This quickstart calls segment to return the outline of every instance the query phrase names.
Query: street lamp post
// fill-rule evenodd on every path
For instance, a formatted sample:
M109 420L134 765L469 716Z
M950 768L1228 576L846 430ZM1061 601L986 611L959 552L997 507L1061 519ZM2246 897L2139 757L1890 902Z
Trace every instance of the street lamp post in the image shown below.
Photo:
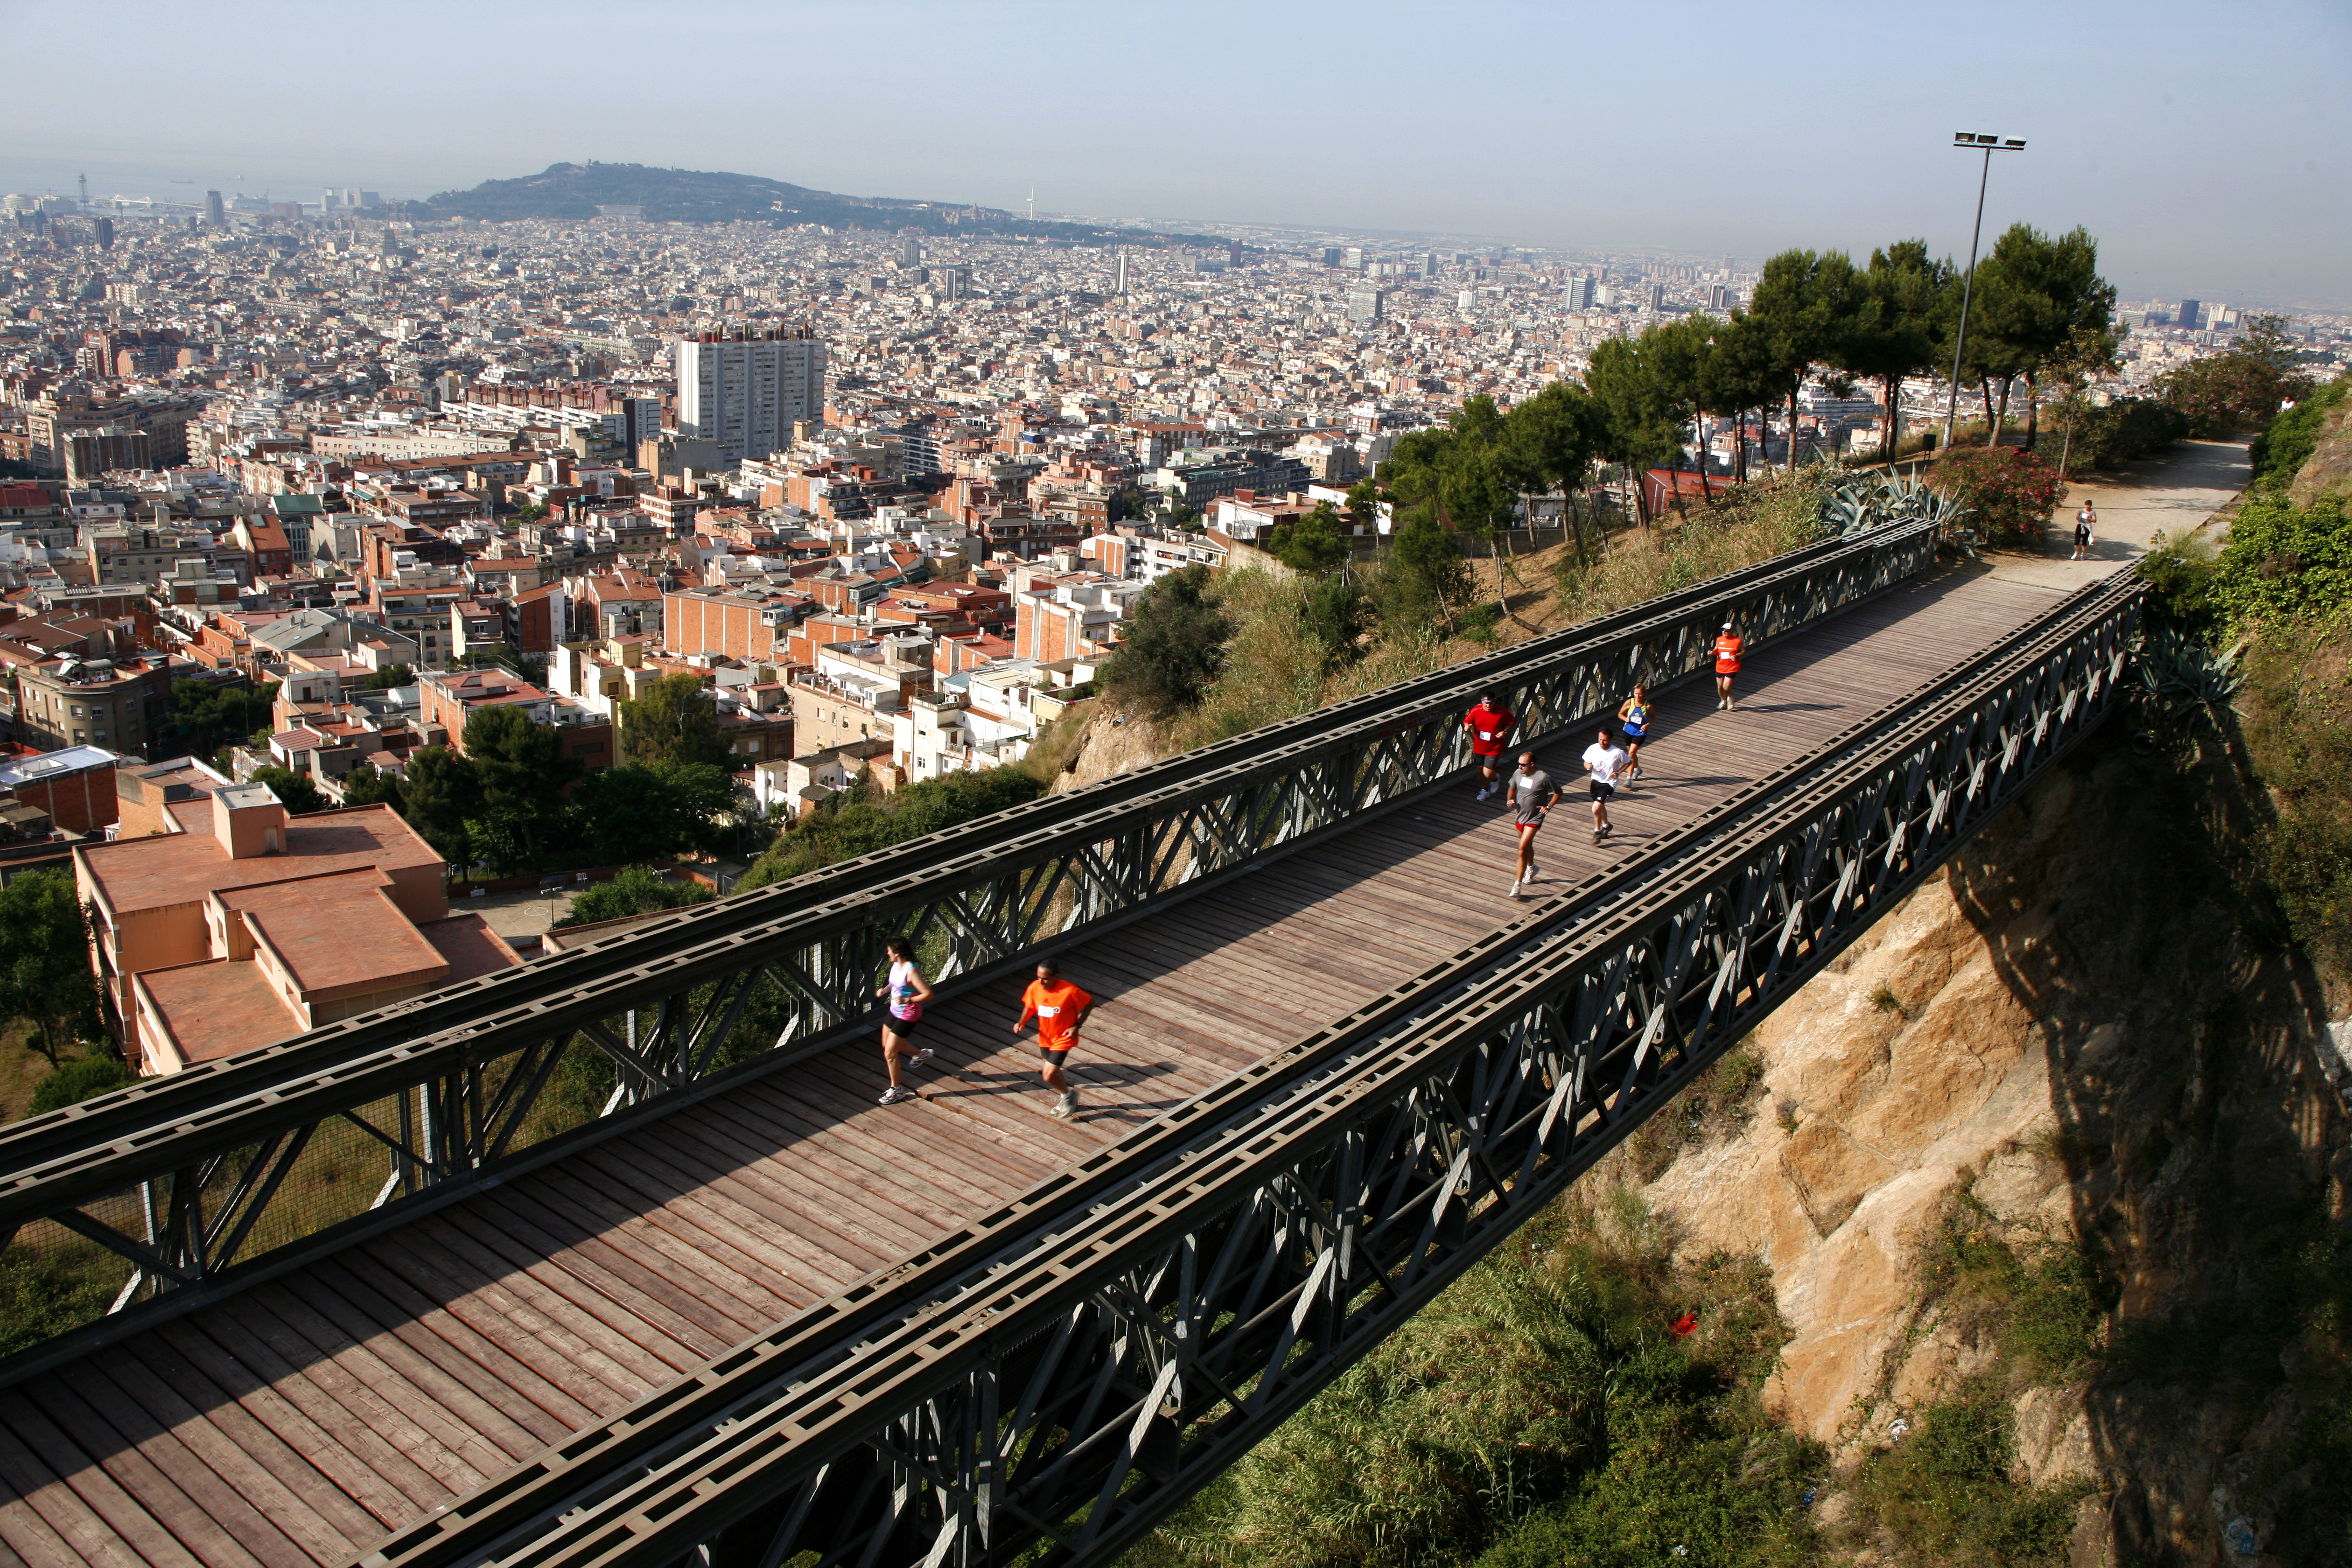
M1982 150L1983 161L1969 259L1964 285L1963 305L1957 333L1946 423L1939 446L1945 452L1950 449L1954 436L1958 383L1969 304L1972 298L1973 272L1976 265L1990 156L1994 152L2022 151L2027 142L2020 138L2004 140L1996 134L1955 132L1954 146L1969 150Z

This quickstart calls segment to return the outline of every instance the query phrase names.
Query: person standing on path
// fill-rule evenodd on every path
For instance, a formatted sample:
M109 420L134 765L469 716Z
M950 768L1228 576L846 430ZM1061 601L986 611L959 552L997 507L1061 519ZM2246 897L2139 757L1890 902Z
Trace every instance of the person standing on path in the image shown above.
M1534 841L1550 809L1559 797L1559 792L1548 773L1538 769L1533 751L1520 753L1517 768L1507 783L1514 806L1517 835L1517 866L1510 896L1519 899L1523 886L1532 885L1538 879L1538 868L1534 857Z
M1647 703L1645 687L1638 683L1633 688L1633 695L1622 704L1618 711L1621 731L1629 757L1628 780L1639 779L1643 773L1639 763L1639 749L1646 735L1651 711Z
M1483 802L1497 789L1496 777L1509 737L1517 723L1517 718L1492 695L1482 695L1464 721L1472 733L1472 752L1482 775L1482 785L1475 798Z
M1055 963L1042 960L1035 967L1035 977L1023 994L1023 1012L1012 1029L1017 1037L1033 1016L1037 1018L1039 1047L1045 1064L1041 1077L1047 1089L1057 1090L1060 1097L1049 1114L1066 1119L1077 1110L1077 1094L1063 1070L1068 1052L1079 1044L1079 1031L1094 1003L1094 998L1073 983L1060 979Z
M893 937L884 944L890 962L887 981L875 994L888 998L882 1033L882 1047L889 1084L878 1102L887 1106L918 1098L914 1091L901 1082L902 1062L926 1063L936 1054L929 1047L916 1049L912 1043L924 1006L934 994L917 965L910 945L903 939Z
M2087 495L2074 520L2073 561L2087 560L2090 547L2095 543L2095 508Z
M1714 667L1717 688L1719 710L1737 710L1732 689L1734 679L1740 669L1744 649L1744 639L1737 633L1733 621L1727 619L1713 645Z
M1594 825L1593 842L1600 845L1613 830L1607 809L1622 771L1628 765L1628 752L1612 744L1609 731L1605 727L1598 731L1595 743L1588 748L1582 759L1590 775Z

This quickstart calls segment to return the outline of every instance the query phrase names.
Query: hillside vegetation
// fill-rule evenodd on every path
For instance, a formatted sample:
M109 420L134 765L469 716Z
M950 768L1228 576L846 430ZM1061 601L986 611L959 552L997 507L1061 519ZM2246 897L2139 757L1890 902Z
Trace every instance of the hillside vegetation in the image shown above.
M495 221L593 218L602 207L636 207L646 220L701 223L752 222L788 226L805 223L856 229L916 229L930 235L993 233L1085 242L1114 238L1126 244L1181 243L1223 245L1213 237L1018 218L1003 211L945 202L844 195L761 176L593 162L559 163L535 174L484 182L469 190L439 192L421 205L429 215Z

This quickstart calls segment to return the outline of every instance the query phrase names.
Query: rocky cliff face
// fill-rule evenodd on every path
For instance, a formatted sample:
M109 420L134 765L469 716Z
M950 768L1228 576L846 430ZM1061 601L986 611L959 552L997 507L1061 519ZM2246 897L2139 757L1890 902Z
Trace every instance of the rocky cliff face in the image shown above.
M1685 1149L1646 1191L1692 1250L1762 1251L1793 1334L1769 1394L1790 1423L1830 1444L1848 1468L1907 1432L1916 1411L1969 1380L1998 1377L2016 1413L2018 1480L2089 1484L2074 1542L2075 1562L2315 1563L2346 1551L2340 1483L2327 1473L2342 1440L2343 1345L2310 1270L2340 1255L2347 1171L2346 1104L2323 1070L2331 1008L2322 980L2238 897L2189 784L2135 755L2117 725L2008 813L1756 1032L1762 1102L1737 1134ZM1936 1282L1956 1220L2082 1259L2097 1281L2095 1355L2055 1372L2002 1354L2000 1312L1965 1309Z

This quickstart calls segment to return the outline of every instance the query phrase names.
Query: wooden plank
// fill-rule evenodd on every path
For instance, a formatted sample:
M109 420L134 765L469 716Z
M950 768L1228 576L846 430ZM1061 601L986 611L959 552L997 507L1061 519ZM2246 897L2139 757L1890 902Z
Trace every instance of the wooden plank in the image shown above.
M549 1378L495 1340L476 1330L362 1249L355 1248L341 1253L320 1275L328 1289L338 1289L381 1324L388 1320L414 1323L514 1394L511 1398L493 1400L511 1418L536 1430L551 1422L566 1435L594 1418L599 1407L576 1397L562 1380Z
M380 1519L357 1502L285 1439L256 1417L246 1405L184 1359L158 1357L163 1343L140 1336L141 1342L121 1347L118 1360L106 1368L161 1418L174 1425L203 1420L319 1518L323 1527L347 1543L373 1538L380 1529Z
M488 1397L477 1383L479 1373L414 1321L390 1327L376 1321L353 1297L365 1289L347 1275L335 1279L322 1269L289 1275L282 1281L287 1291L352 1345L363 1348L366 1353L500 1454L513 1459L539 1451L548 1440L508 1414L503 1401ZM477 1378L458 1375L454 1367L467 1367ZM511 1399L511 1392L493 1386L493 1391Z
M119 1430L130 1433L133 1419L143 1418L184 1447L189 1454L251 1506L272 1531L309 1560L325 1564L349 1556L355 1533L372 1530L368 1517L305 1467L267 1464L230 1436L232 1430L251 1436L252 1423L232 1401L227 1419L216 1423L168 1386L137 1358L119 1350L93 1358L93 1370L104 1376L122 1405L136 1402L137 1415L109 1406L103 1395L92 1394L92 1401ZM248 1540L247 1546L267 1560L279 1560ZM77 1386L89 1391L100 1383L96 1378L78 1381ZM291 1458L281 1444L272 1444L277 1459Z
M0 1449L11 1479L51 1470L56 1481L33 1494L18 1483L20 1494L38 1498L42 1516L78 1552L131 1563L197 1565L200 1561L173 1532L149 1514L111 1472L58 1429L45 1413L28 1402L21 1388L0 1392ZM184 1526L192 1533L205 1533L205 1521L191 1518Z

